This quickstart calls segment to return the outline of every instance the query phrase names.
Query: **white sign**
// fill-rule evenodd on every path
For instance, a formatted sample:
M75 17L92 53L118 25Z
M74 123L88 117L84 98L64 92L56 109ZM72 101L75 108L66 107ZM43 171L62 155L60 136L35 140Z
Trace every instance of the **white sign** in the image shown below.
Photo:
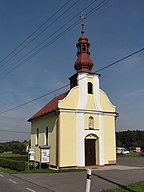
M35 153L35 152L34 148L30 147L32 148L29 148L29 154L31 154Z
M49 163L49 149L41 149L41 163Z
M34 161L34 156L31 156L30 154L30 161Z

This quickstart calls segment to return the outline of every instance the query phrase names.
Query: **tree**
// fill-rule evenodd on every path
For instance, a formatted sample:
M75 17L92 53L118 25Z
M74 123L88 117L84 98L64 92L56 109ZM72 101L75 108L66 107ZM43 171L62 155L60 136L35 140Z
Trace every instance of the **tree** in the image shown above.
M126 147L128 149L131 147L139 147L143 148L144 146L144 131L137 130L133 130L133 131L128 130L128 131L117 132L116 135L117 148L118 147Z

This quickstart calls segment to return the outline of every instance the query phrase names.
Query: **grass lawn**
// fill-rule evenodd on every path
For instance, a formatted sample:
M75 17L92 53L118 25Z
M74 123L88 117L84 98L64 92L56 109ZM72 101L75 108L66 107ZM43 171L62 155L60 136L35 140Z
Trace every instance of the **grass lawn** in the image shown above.
M121 154L117 156L119 157L142 157L138 154L140 153L132 152L128 153L130 154L123 155Z
M140 153L134 152L130 152L129 156L134 157L142 157L138 154Z
M127 191L132 192L144 192L144 181L136 183L132 184L129 184L128 186L120 188L109 189L107 190L102 190L102 192L129 192Z
M4 168L0 167L0 172L2 172L10 174L20 174L27 173L25 174L36 173L55 173L70 172L81 172L86 170L84 169L69 169L57 170L45 168L46 169L33 169L21 171L12 170L7 168Z
M4 168L0 167L0 172L11 174L16 174L18 172L16 170L12 170L8 168Z

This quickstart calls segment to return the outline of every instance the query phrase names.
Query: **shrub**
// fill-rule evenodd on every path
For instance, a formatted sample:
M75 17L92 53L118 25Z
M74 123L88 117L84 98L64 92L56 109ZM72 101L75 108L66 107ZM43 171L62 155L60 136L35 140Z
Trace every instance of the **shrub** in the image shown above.
M4 168L9 168L14 170L21 171L25 170L25 162L23 161L18 161L10 159L2 158L0 158L0 166Z
M5 156L0 157L1 158L3 158L17 161L27 161L28 159L28 157L26 156L18 156L14 155L16 156L12 156L4 157Z

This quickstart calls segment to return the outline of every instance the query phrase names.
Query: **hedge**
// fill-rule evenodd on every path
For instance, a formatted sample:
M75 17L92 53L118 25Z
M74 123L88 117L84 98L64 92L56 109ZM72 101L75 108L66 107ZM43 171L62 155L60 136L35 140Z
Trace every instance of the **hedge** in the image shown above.
M0 158L3 158L17 161L27 161L28 157L26 156L8 156L4 157L6 156L1 156Z
M9 159L4 158L0 158L0 166L4 168L9 168L13 170L21 171L25 170L25 162L23 161L17 161Z

